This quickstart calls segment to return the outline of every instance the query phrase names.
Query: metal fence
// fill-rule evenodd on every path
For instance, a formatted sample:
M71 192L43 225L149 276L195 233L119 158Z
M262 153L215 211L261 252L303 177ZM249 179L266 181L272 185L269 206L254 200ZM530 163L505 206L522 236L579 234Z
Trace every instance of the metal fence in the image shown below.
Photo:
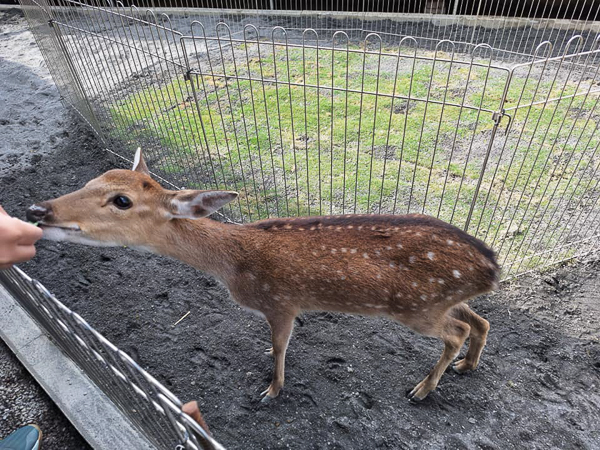
M81 114L115 154L130 160L136 147L143 146L152 172L174 187L238 190L239 200L222 212L231 220L241 222L276 216L361 213L427 213L457 225L487 242L499 252L505 279L598 249L600 229L599 145L600 43L599 5L579 0L446 2L433 10L430 2L379 2L375 13L367 0L344 10L337 1L311 3L310 12L299 2L286 2L282 10L277 2L160 2L166 9L155 11L106 0L20 0L27 17L65 102Z
M182 412L182 404L179 399L143 369L129 356L123 352L90 326L84 319L70 310L52 295L38 282L32 279L16 267L8 270L0 270L0 282L20 304L38 323L67 356L76 362L86 374L120 409L143 433L158 449L192 449L219 450L224 449L202 427L189 416Z

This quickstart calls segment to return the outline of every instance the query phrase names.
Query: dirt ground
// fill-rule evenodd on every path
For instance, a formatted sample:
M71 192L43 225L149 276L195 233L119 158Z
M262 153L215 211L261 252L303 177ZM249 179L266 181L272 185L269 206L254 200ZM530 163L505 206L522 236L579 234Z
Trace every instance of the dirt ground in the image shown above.
M490 321L492 328L479 370L460 376L450 371L443 376L439 388L421 404L411 405L404 394L426 375L441 353L441 342L418 335L388 320L327 313L306 313L297 324L288 350L285 387L278 399L265 406L259 402L259 393L269 385L272 360L262 352L270 345L267 323L237 307L218 283L191 268L173 260L124 249L106 249L42 242L34 261L20 266L124 350L184 401L196 399L216 438L229 449L359 449L376 448L493 449L600 448L600 344L599 317L600 259L596 258L540 275L527 276L502 286L500 292L471 302L475 310ZM70 192L114 165L89 130L66 114L60 124L51 125L54 132L62 132L50 146L7 155L3 145L0 159L8 163L0 169L0 203L13 215L22 216L28 204ZM51 117L34 110L43 126ZM23 66L18 69L35 81L35 73ZM17 414L17 403L2 414ZM49 448L81 448L74 444L66 444ZM173 324L190 310L190 314L178 326ZM6 128L5 136L15 130Z
M437 391L421 404L412 406L403 395L426 374L442 351L439 341L421 337L388 320L324 313L305 314L295 329L287 359L287 384L278 400L266 406L259 403L259 392L269 384L272 360L262 351L270 345L267 324L237 307L215 281L175 261L126 249L102 249L43 242L35 261L21 266L129 354L184 400L197 399L217 438L229 448L448 448L455 449L566 448L596 449L600 440L600 335L597 319L600 308L598 297L600 259L569 266L544 275L525 277L504 286L500 292L474 301L472 306L493 324L480 368L470 375L445 374ZM87 129L74 122L69 138L55 153L43 156L35 166L2 175L2 203L11 214L20 215L28 204L70 191L112 166ZM176 326L172 325L190 310L190 315Z

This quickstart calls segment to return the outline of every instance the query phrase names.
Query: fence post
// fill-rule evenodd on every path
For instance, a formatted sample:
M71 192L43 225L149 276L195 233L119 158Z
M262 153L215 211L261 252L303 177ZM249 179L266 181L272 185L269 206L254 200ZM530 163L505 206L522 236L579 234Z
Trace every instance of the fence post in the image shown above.
M508 93L512 80L514 69L512 69L509 73L505 84L503 93L499 103L498 110L493 114L492 119L494 121L494 125L488 145L486 153L478 179L476 188L465 224L464 229L467 233L482 182L488 162L495 136L501 121L505 113L504 107L506 103ZM507 129L507 134L511 124L512 120Z
M496 133L503 116L503 114L497 112L493 114L494 126L492 130L486 153L479 176L477 182L476 189L472 200L467 218L465 223L464 230L466 233L469 227L472 216L478 196L479 191L481 186L486 169Z

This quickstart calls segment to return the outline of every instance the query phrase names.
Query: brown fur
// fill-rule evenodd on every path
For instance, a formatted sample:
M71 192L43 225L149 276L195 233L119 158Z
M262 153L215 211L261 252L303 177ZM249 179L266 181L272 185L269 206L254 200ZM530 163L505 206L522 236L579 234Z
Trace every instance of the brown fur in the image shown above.
M326 310L368 315L383 315L402 323L419 333L440 338L446 344L442 356L432 371L409 395L414 400L421 400L435 387L447 366L458 353L466 338L471 337L466 358L456 364L455 369L460 373L476 368L490 325L463 302L497 287L499 270L493 251L482 242L453 226L434 218L422 215L390 216L356 215L267 220L245 225L227 225L204 218L190 220L171 216L181 204L198 198L202 191L166 191L144 173L119 170L108 172L79 191L46 203L54 211L45 223L49 225L78 224L85 235L91 239L114 242L119 245L142 246L158 253L176 258L216 277L226 285L236 303L263 314L271 327L275 370L266 398L276 397L283 385L285 354L295 317L303 311ZM203 202L195 202L189 209L210 214L220 200L217 193ZM133 208L123 211L117 210L109 204L113 195L127 195L133 200Z

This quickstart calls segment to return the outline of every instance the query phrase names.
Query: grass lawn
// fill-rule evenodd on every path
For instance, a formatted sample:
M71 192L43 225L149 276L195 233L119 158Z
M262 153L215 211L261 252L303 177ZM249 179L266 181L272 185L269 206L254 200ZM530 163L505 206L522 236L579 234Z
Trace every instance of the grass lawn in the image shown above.
M399 59L396 50L384 50L382 55L365 53L362 48L313 49L239 43L230 48L225 59L196 59L192 65L196 69L188 81L182 76L166 84L153 84L109 106L117 137L134 142L149 143L155 168L167 178L174 175L188 187L233 189L240 192L239 202L228 211L234 219L255 220L263 217L326 214L424 212L465 227L494 126L492 111L499 111L508 76L508 70L487 67L489 60L476 59L477 65L445 61L453 57L447 53L419 53L424 59L411 57L415 50L404 48ZM541 67L517 69L506 93L505 108L510 117L503 117L490 153L468 231L493 244L512 260L533 254L564 239L561 233L541 233L554 224L565 208L557 199L582 195L599 160L594 151L600 140L596 131L598 94L585 95L589 88L585 78L566 67L541 71ZM539 263L532 257L522 269ZM545 98L564 98L545 103Z

